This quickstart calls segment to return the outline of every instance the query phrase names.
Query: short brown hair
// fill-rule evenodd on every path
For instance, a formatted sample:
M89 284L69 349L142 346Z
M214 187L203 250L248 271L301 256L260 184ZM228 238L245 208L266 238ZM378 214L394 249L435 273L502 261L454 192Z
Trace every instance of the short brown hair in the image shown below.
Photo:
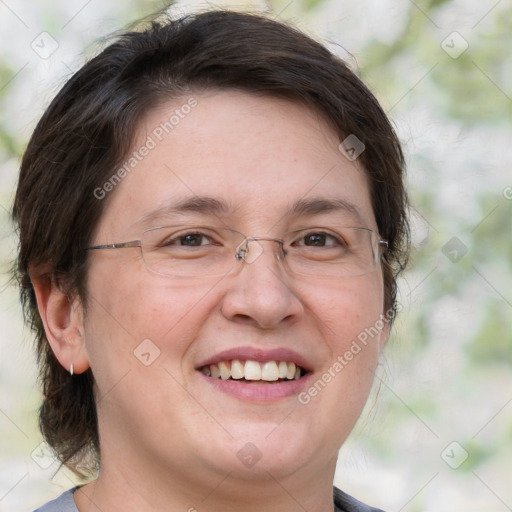
M22 161L13 214L20 236L19 254L15 271L27 320L35 332L44 399L40 411L40 426L44 437L63 463L84 476L94 470L99 462L99 440L91 370L71 378L55 357L45 335L28 269L49 264L52 276L72 294L77 294L86 308L87 247L107 201L99 201L94 193L123 161L132 144L139 120L159 103L186 93L220 89L231 89L302 102L310 106L327 120L342 140L352 134L366 146L359 158L368 176L372 205L381 237L388 240L389 248L383 258L386 312L396 310L396 278L405 266L408 252L407 196L404 187L404 159L398 139L387 117L372 94L346 64L323 46L292 27L263 16L225 11L209 11L174 20L152 21L144 30L127 32L77 71L62 88L45 112L32 135Z

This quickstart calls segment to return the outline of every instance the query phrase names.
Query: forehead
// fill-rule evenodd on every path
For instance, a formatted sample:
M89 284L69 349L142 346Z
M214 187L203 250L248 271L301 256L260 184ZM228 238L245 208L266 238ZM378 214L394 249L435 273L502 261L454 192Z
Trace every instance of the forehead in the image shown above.
M316 112L300 103L230 91L196 94L170 101L147 115L139 128L131 153L127 155L123 177L110 193L108 204L99 228L113 235L138 232L142 229L160 224L167 218L182 219L216 217L241 229L268 229L280 222L291 222L295 219L337 213L345 216L347 224L376 227L371 206L366 174L356 161L349 161L339 150L340 138Z

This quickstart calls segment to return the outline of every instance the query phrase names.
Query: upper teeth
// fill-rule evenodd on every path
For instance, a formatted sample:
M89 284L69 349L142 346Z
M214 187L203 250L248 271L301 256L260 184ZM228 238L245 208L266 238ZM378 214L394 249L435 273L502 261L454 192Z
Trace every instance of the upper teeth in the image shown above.
M205 366L201 368L201 372L208 376L225 380L230 378L235 379L274 381L281 379L286 379L291 380L300 378L301 372L301 368L297 366L293 362L277 361L258 362L251 360L244 361L236 360L230 361L222 361L218 363Z

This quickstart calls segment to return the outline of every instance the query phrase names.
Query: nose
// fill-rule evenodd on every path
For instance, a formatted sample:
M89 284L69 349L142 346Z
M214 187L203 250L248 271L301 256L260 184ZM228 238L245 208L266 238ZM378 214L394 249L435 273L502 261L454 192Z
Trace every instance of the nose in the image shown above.
M286 254L284 250L284 243L283 239L259 237L246 237L244 241L237 246L235 257L238 260L242 260L248 263L254 262L260 255L263 251L263 247L257 242L262 241L272 241L279 244L279 252L277 257L279 260L283 259Z
M282 243L280 239L257 238L250 238L243 242L237 249L237 258L243 268L229 279L229 287L222 301L221 310L224 317L231 321L255 326L261 329L270 329L285 325L290 325L298 321L303 314L304 310L302 302L293 288L293 280L284 269L282 260L284 255L282 249Z

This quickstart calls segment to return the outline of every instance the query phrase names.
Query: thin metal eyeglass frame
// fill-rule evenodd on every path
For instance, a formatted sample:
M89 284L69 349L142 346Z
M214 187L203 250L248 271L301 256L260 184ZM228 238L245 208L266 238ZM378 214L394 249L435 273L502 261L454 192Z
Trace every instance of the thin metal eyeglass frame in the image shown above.
M284 257L283 262L288 254L284 247L284 240L279 238L255 237L250 237L230 228L224 227L221 229L226 229L230 231L238 233L244 237L243 241L236 246L235 251L235 260L245 260L245 256L242 255L243 249L240 248L244 245L247 246L250 241L273 241L279 243L281 247L281 251ZM140 247L142 256L145 264L149 270L163 276L170 277L185 277L183 276L174 276L166 274L162 274L155 271L148 266L144 258L144 252L142 248L142 240L134 240L132 241L109 244L105 244L88 247L84 250L120 249L125 248ZM376 265L379 255L382 255L382 248L386 251L389 247L388 241L380 238L377 239L377 252L375 258L374 265ZM369 228L357 227L347 227L347 228L367 231L377 236L379 235ZM144 231L144 233L167 228L173 226L157 226L159 227L150 228ZM194 226L193 227L207 227L205 226ZM310 228L315 230L315 227ZM323 276L326 277L333 277L331 276Z

